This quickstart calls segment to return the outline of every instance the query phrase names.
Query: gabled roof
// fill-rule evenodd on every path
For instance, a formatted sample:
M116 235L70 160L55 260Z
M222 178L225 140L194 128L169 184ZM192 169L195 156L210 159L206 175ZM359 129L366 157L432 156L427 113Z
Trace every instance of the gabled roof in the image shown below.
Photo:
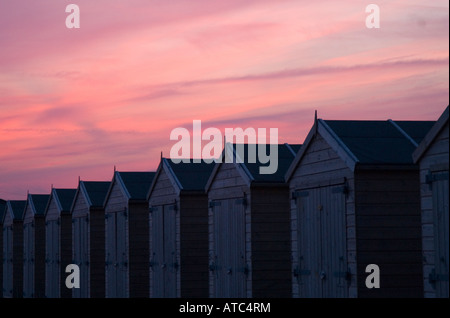
M3 222L4 222L6 215L6 211L9 211L10 215L11 216L13 220L23 220L25 206L27 201L23 200L9 200L11 201L7 201L5 212L3 216Z
M327 120L317 119L305 140L304 145L297 154L295 159L285 175L288 182L306 152L315 135L320 134L330 146L342 159L353 172L357 165L411 165L415 163L411 160L411 155L417 146L417 143L421 141L434 124L434 121L395 121L389 120L385 121L351 120Z
M54 198L59 211L59 213L70 213L71 211L71 207L77 190L75 189L57 189L53 188L46 208L46 213L47 213L51 200Z
M88 205L92 207L102 207L104 201L109 189L111 182L107 181L108 182L86 181L80 181L80 188L83 192L88 201Z
M296 153L301 149L302 145L281 144L276 145L265 145L265 155L270 154L270 146L276 146L278 154L277 158L278 162L276 173L268 174L261 173L261 167L267 167L271 164L270 162L262 163L258 154L261 146L257 144L247 145L249 144L231 144L227 143L224 150L223 161L228 162L226 161L227 153L232 153L232 161L235 166L240 168L238 170L248 186L259 183L284 183L284 177L287 170L290 166L295 157ZM213 171L211 174L206 186L206 191L208 191L222 163L216 163ZM251 161L249 155L249 151L252 151L256 149L256 156L255 161Z
M191 159L189 159L189 163L182 160L180 163L175 163L169 158L161 158L161 161L148 193L147 198L149 198L157 182L159 175L163 168L172 184L178 194L182 191L205 191L205 186L214 168L214 163L207 163L202 160L201 162L195 162Z
M425 153L429 147L434 141L444 127L449 125L449 107L448 105L437 121L427 134L414 152L413 157L414 162L417 163Z
M107 200L108 200L112 190L115 182L119 183L125 196L130 200L146 200L148 192L156 174L155 172L123 172L115 171L115 172L103 205L106 205Z
M3 223L3 218L5 211L7 202L4 200L0 199L0 224Z
M29 204L34 215L42 216L45 215L45 211L50 197L50 195L40 194L28 194L28 198L27 203L25 210L26 210Z

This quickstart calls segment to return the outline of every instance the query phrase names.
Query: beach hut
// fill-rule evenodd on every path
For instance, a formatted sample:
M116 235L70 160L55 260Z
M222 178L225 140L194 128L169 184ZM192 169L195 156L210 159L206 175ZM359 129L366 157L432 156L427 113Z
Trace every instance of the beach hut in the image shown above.
M105 298L105 217L103 204L111 182L80 181L71 210L72 220L72 248L73 264L79 265L80 273L80 288L74 288L72 291L72 297L77 298Z
M46 208L45 220L46 230L45 228L46 240L46 268L45 272L46 284L46 289L45 293L47 298L70 298L72 294L72 290L66 287L65 279L68 274L65 271L66 267L72 263L72 227L71 208L76 191L76 189L57 189L53 188Z
M15 201L7 201L6 208L3 217L3 258L5 261L3 265L3 298L21 298L23 290L23 215L26 201Z
M293 296L318 298L345 297L422 297L421 239L419 179L419 170L412 160L412 153L434 123L421 121L373 121L329 120L317 119L286 175L286 180L290 184L293 275ZM371 288L372 284L366 285L366 279L372 271L370 264L378 265L381 288ZM369 280L375 282L376 272Z
M107 298L126 298L149 297L149 210L147 197L155 172L120 172L116 171L113 178L104 203L105 213L105 242L106 278L105 293Z
M184 298L201 297L208 298L208 199L205 191L205 187L214 166L203 161L198 163L190 162L183 162L176 164L170 159L162 158L149 192L148 197L150 212L149 220L150 238L150 297L180 297Z
M3 218L6 207L6 201L2 199L0 199L0 298L4 297L3 296L3 265L5 261L3 257Z
M449 108L447 107L436 123L417 148L413 155L414 161L420 165L422 224L423 268L424 280L424 296L428 298L430 297L449 298Z
M265 150L256 145L233 145L226 143L223 162L216 163L205 188L208 194L209 206L209 281L209 296L215 298L228 298L291 297L291 287L289 189L283 178L300 146L285 144L267 146ZM263 174L260 169L266 165L259 157L249 160L253 150L258 153L262 150L267 154L271 153L275 148L277 152L277 168L274 174Z
M23 265L23 298L41 298L45 297L45 211L50 195L28 194L27 202L25 207L23 223L23 250L24 254Z

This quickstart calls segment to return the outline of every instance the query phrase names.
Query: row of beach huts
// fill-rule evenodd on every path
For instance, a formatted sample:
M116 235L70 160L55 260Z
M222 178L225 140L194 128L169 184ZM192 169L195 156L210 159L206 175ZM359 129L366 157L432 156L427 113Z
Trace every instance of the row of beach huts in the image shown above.
M340 297L449 297L448 273L449 269L449 110L448 106L437 121L349 121L316 119L303 144L278 144L278 171L274 174L259 174L262 163L236 160L236 145L231 145L232 163L175 163L163 156L156 172L115 172L110 181L79 181L77 189L52 189L50 194L28 194L24 201L0 201L0 274L1 297L68 298L120 298L124 297L181 298ZM66 288L66 266L75 263L80 269L80 288ZM366 268L370 263L378 265L380 272L380 288L368 288Z

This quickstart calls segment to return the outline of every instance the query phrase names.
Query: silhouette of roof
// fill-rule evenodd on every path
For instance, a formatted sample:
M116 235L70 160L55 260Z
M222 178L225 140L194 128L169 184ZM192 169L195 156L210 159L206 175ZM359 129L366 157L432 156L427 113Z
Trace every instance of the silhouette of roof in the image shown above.
M116 175L128 192L129 196L129 199L145 200L150 187L152 183L153 179L155 175L155 172L116 172Z
M197 163L191 161L190 163L181 162L177 164L172 161L171 159L163 158L163 160L167 165L172 174L178 181L180 185L182 190L197 191L204 190L206 184L209 178L214 167L214 162L210 163L207 163L202 160L201 162Z
M50 197L50 195L35 194L29 194L28 197L28 203L26 204L31 204L32 210L35 215L45 215L45 211Z
M60 210L60 212L70 212L71 207L76 193L76 189L53 189L53 195L55 195L57 204Z
M332 132L336 135L357 159L360 164L412 164L412 154L417 146L434 124L434 121L350 121L324 120L323 122L327 127L331 128Z
M88 204L92 207L102 207L106 196L108 192L111 182L84 181L80 181L80 186L83 190L88 200Z
M433 127L429 131L420 143L415 151L414 150L413 156L414 162L419 161L421 157L425 154L430 145L434 142L435 138L437 137L444 127L448 126L449 120L449 106L447 106Z
M8 210L12 213L11 218L12 216L13 220L22 220L24 215L24 211L26 204L27 201L23 200L9 200L11 201L7 201L7 209L4 211Z
M271 174L264 174L260 173L260 168L268 166L272 163L262 163L258 154L260 150L261 145L255 145L256 155L255 162L250 161L249 152L251 148L248 144L243 144L239 145L233 144L233 151L241 157L239 147L243 146L244 152L244 158L240 158L245 162L239 163L247 169L245 169L250 178L255 182L275 182L284 183L284 175L294 159L296 154L301 147L301 145L280 144L276 145L278 153L278 167L275 173ZM265 154L270 156L270 146L272 145L267 144Z

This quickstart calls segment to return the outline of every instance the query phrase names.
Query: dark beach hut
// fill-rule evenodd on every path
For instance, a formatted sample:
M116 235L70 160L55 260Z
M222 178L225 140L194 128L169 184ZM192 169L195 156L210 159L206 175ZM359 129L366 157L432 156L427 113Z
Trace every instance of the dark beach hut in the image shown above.
M3 257L4 261L3 266L3 298L21 298L23 290L23 215L26 201L17 201L7 201L6 208L3 217Z
M412 153L434 123L421 121L339 121L317 119L286 175L286 180L290 183L291 201L293 278L293 297L422 297L422 279L419 170L412 160ZM365 281L369 274L365 268L370 264L378 265L380 272L380 288L367 288Z
M208 164L203 161L199 163L189 162L173 163L170 159L162 158L148 195L150 210L149 220L150 224L150 297L179 297L186 298L199 297L208 298L208 199L205 191L205 187L213 168L215 164Z
M23 250L24 254L23 265L23 298L41 298L45 297L45 212L50 195L28 194L24 215L23 226L23 237L24 245Z
M214 298L245 297L291 297L290 231L289 204L289 189L284 180L284 176L300 146L287 144L273 145L278 150L278 164L275 174L262 174L260 170L264 165L258 156L254 162L248 160L251 148L258 153L261 146L251 145L232 145L227 143L225 147L224 161L216 164L206 186L209 202L209 258L210 280L209 296ZM268 155L272 150L267 146L265 150ZM239 148L243 146L243 157Z
M76 189L52 189L46 210L45 220L46 228L46 268L45 272L46 284L46 298L71 298L72 290L66 287L65 279L68 274L65 271L66 267L72 263L72 227L71 208L76 191Z
M116 171L113 178L104 203L105 211L105 227L106 279L105 292L107 298L126 298L149 297L149 211L147 197L155 172L120 172Z
M2 199L0 199L0 261L0 298L4 297L3 296L3 265L5 261L3 257L3 217L5 212L6 206L6 201Z
M72 291L72 297L77 298L105 298L105 217L103 204L111 182L80 181L71 210L72 212L72 248L73 264L78 265L80 270L80 288L74 288Z
M449 298L449 108L447 107L436 123L417 148L413 155L414 161L420 165L422 224L423 266L424 282L424 296L428 298L430 297Z

